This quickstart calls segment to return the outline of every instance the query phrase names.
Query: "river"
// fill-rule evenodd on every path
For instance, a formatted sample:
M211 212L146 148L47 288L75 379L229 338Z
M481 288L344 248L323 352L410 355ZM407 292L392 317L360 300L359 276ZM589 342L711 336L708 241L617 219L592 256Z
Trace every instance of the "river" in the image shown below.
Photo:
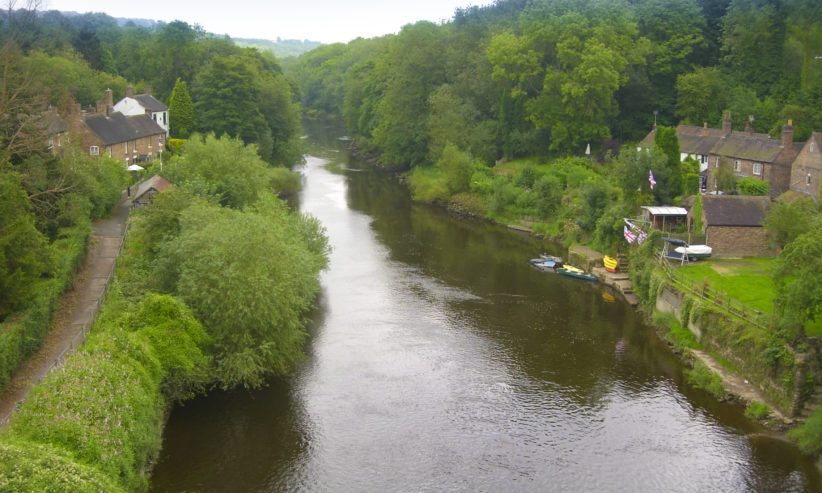
M329 267L322 275L323 290L313 313L305 359L291 377L274 379L259 391L214 392L173 409L165 432L163 448L152 477L152 491L254 492L617 491L819 491L821 481L812 463L793 446L745 419L740 406L720 402L686 384L680 362L628 304L599 285L539 272L527 264L541 249L531 237L478 221L455 218L439 209L411 203L403 186L394 178L351 157L333 126L311 126L310 153L300 170L305 179L299 207L323 221L333 247Z

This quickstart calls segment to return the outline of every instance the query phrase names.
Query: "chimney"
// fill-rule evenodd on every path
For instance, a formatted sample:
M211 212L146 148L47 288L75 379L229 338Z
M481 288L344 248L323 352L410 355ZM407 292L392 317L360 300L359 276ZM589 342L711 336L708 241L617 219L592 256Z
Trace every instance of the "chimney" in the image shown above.
M151 86L147 85L145 86L144 87L144 94L150 96L151 94Z
M134 93L134 91L133 86L129 85L126 88L125 97L129 97L129 98L133 97Z
M790 148L793 143L793 136L794 128L793 130L792 120L789 119L786 124L782 128L782 148Z
M701 135L708 135L708 127L707 122L703 122L703 126L701 131Z
M113 95L111 90L110 89L106 89L105 94L105 112L106 116L109 116L113 111Z
M724 134L730 134L732 127L731 115L730 111L726 111L725 114L722 124L722 129Z
M752 135L752 129L750 123L751 122L746 122L745 129L745 133L748 135Z
M102 100L97 100L96 103L95 112L101 114L105 114L105 102Z

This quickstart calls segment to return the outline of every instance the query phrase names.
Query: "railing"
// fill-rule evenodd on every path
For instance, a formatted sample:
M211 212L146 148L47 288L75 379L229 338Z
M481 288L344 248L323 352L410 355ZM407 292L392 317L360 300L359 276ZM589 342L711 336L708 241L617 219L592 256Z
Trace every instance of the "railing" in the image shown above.
M672 285L684 291L714 304L722 310L735 316L747 322L758 326L764 329L770 329L773 325L773 316L762 312L708 286L685 276L677 269L672 266L663 256L658 255L659 262Z

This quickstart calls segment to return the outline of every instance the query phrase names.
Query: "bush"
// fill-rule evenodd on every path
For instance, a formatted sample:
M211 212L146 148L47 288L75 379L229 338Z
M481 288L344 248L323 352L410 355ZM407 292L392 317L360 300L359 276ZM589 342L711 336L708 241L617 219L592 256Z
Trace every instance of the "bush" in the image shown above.
M695 387L706 391L718 398L724 398L725 392L720 376L709 369L705 364L700 361L696 361L692 370L686 370L686 378L689 383Z
M301 188L301 175L284 167L274 167L269 170L269 184L274 194L281 197L285 197L295 195Z
M752 195L761 196L768 195L769 189L769 182L749 177L745 177L738 180L736 184L737 190L743 195Z
M753 420L759 420L763 419L767 417L770 411L768 406L762 402L756 401L752 401L747 406L744 413L747 418Z
M817 455L822 451L822 410L817 410L803 423L788 431L788 437L795 442L801 451L807 454Z
M9 492L42 492L89 493L125 491L107 476L103 474L95 467L78 463L61 454L61 449L23 440L6 441L0 443L0 491Z

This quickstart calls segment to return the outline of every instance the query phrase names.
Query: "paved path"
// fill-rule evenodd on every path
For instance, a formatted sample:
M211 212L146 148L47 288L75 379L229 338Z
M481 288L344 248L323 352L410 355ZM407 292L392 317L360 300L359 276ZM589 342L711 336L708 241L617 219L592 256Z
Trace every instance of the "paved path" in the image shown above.
M54 316L54 326L40 350L22 363L0 396L0 428L7 423L18 403L24 400L33 385L43 379L52 368L61 364L66 354L71 352L84 342L87 330L93 322L107 289L109 280L114 268L115 261L120 251L131 206L131 200L124 196L114 209L111 218L97 222L93 226L88 253L85 264L75 277L72 290L64 294L63 298Z

